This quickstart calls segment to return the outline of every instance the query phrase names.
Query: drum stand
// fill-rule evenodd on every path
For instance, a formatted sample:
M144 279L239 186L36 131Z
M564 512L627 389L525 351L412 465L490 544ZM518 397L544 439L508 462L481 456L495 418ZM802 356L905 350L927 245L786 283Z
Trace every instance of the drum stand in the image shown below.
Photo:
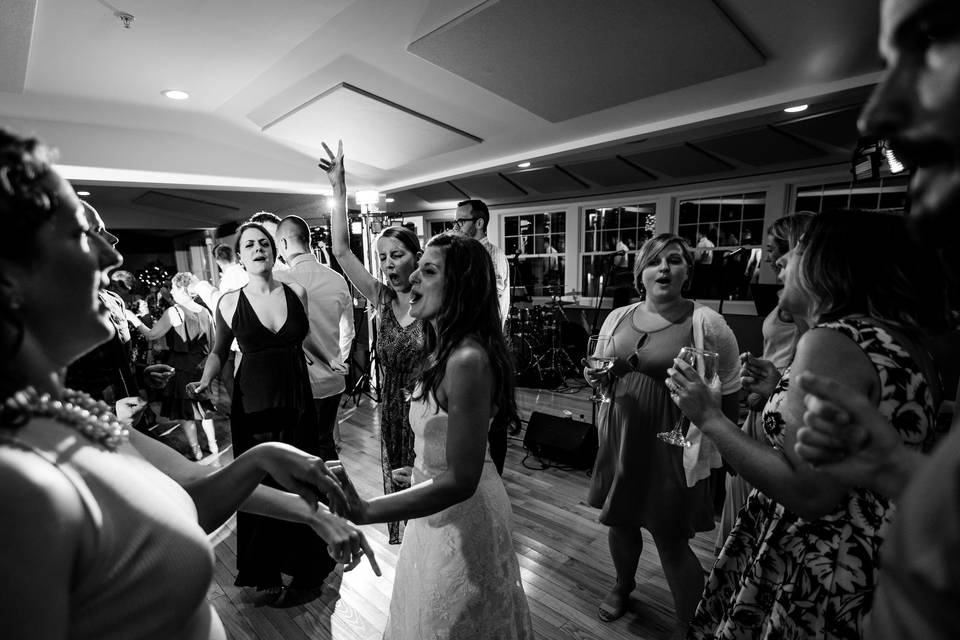
M554 320L556 328L552 333L548 349L535 360L531 366L535 366L543 380L543 372L554 372L559 378L561 385L569 374L575 375L578 369L562 345L563 310L558 298L555 294L552 301Z

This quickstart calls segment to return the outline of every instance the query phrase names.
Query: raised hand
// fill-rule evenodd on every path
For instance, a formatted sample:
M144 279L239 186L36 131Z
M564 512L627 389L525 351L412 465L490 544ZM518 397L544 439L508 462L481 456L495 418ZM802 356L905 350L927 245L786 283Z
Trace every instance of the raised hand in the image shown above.
M338 142L338 150L335 155L328 146L324 142L322 145L329 158L321 158L318 164L326 173L331 185L334 187L335 195L341 190L345 190L345 174L343 156L343 146L342 140Z
M346 498L347 508L347 512L346 516L355 523L360 524L365 524L367 511L368 507L368 503L360 497L341 462L338 460L327 462L328 469L332 472L339 482L342 488Z
M306 453L292 446L276 442L273 442L257 446L262 449L263 467L281 486L303 498L315 510L322 494L327 498L327 506L333 514L342 515L346 513L348 506L347 499L336 476L329 470L321 458Z
M741 368L740 372L742 388L751 393L761 396L765 399L770 397L781 377L779 372L772 362L754 356L748 351L740 355Z

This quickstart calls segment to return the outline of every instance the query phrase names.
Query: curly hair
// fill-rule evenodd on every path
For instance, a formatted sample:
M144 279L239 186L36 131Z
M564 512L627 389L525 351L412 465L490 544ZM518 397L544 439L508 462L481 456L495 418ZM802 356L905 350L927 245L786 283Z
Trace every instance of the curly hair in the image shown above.
M485 247L476 240L453 234L441 234L431 239L426 246L441 249L444 253L444 288L441 309L436 319L436 330L432 323L424 323L424 367L420 374L421 394L432 393L436 395L443 378L447 362L455 349L468 337L479 343L489 357L494 386L491 402L497 409L490 432L491 445L498 440L505 446L508 427L517 420L515 393L514 366L503 336L496 285L496 277L491 257Z
M857 210L833 210L814 215L796 248L798 284L810 297L812 314L821 321L831 321L848 315L863 314L895 325L915 334L920 330L935 332L946 330L950 324L946 296L946 282L936 253L920 245L909 232L905 218L899 215Z
M25 264L36 254L33 250L33 240L42 225L52 218L58 206L57 195L43 182L50 172L55 152L35 138L23 137L0 127L0 216L4 221L7 238L15 238L17 242L4 242L0 248L0 270L5 262ZM11 357L19 351L25 332L23 321L16 309L13 301L0 296L0 361L9 362ZM0 390L5 395L17 386L17 374L4 366L0 372Z
M7 238L17 238L21 241L4 243L0 251L0 257L20 262L27 259L33 254L30 241L41 226L52 217L58 205L56 194L43 183L50 171L56 153L37 139L21 137L0 127L0 213L5 223Z

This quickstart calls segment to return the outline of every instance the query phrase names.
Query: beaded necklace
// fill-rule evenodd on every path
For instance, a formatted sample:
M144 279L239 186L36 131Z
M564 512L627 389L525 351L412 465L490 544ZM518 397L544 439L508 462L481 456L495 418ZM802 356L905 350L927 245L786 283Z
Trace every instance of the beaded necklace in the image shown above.
M70 389L64 389L61 400L53 398L49 393L40 394L32 387L26 387L6 399L2 409L3 424L21 425L34 416L48 416L74 429L90 440L113 452L128 439L129 431L117 418L107 403L95 400L88 394Z

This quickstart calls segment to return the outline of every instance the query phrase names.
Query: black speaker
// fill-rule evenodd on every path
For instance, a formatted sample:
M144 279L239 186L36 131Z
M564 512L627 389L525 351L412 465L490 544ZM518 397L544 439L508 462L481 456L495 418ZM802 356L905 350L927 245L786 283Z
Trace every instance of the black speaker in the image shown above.
M538 457L580 469L592 468L598 449L598 439L596 427L588 423L576 421L571 418L554 416L534 411L530 416L523 442L525 448Z

